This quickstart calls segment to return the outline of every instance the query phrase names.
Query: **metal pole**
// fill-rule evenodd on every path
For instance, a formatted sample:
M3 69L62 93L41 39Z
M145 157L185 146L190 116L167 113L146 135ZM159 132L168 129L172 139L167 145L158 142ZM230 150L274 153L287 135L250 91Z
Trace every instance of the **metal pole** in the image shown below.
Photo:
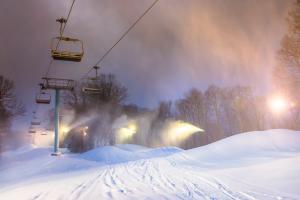
M55 129L54 146L54 153L52 155L56 156L60 155L59 148L59 102L60 96L59 89L55 89Z

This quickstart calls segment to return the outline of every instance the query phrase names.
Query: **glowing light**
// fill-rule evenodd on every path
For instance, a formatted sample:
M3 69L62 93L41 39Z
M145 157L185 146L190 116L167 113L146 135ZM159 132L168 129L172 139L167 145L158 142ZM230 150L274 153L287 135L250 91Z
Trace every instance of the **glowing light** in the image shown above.
M87 131L89 127L87 126L85 126L82 130L82 132L83 136L87 136Z
M269 107L273 113L274 112L276 114L280 114L287 110L294 105L293 103L289 103L289 101L282 96L274 96L270 98L268 102Z
M176 144L185 140L192 135L196 133L204 132L204 130L191 124L181 121L173 121L169 123L164 130L165 142L173 144Z
M61 139L63 139L67 136L68 132L72 129L70 127L64 124L63 123L60 127L60 131L61 135L60 134Z
M60 128L60 132L64 133L68 133L70 131L70 127L66 125L61 125Z
M132 121L128 123L126 127L119 128L117 131L116 140L117 138L117 143L123 143L128 142L131 138L132 140L133 135L135 135L137 133L138 129L138 127L135 121Z

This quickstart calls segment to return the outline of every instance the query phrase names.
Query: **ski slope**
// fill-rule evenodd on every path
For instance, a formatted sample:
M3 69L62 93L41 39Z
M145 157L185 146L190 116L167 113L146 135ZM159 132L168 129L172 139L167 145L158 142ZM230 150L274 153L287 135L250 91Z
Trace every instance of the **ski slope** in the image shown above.
M249 200L262 199L271 200L300 199L300 132L284 130L269 130L271 131L243 133L206 146L186 151L173 147L153 149L132 145L109 146L92 150L83 154L74 154L66 153L60 157L50 157L51 148L40 148L24 147L15 151L6 152L1 156L0 167L0 200L47 199L51 200L62 199L80 199L84 200L103 199L186 199L216 199L225 200L230 199Z

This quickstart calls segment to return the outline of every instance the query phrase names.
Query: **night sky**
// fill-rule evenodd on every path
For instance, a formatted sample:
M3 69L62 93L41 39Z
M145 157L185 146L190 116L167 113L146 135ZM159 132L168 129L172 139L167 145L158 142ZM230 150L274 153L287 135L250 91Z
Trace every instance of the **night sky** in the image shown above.
M118 45L101 64L102 72L115 74L120 82L128 88L130 96L128 101L142 106L153 107L161 100L172 100L180 98L192 87L204 89L211 84L222 86L227 86L239 84L252 86L258 92L267 92L271 86L270 77L272 69L275 65L276 52L286 28L285 20L288 8L292 1L285 0L161 0L157 4ZM58 35L58 26L55 19L66 15L72 0L1 0L0 13L1 30L0 35L0 73L16 82L17 95L26 105L29 112L35 107L34 102L35 94L38 90L37 85L46 72L50 59L50 39ZM64 35L75 37L83 40L85 44L85 54L82 63L70 63L55 61L49 72L49 77L78 79L90 69L98 60L119 38L124 32L144 11L154 1L150 0L77 0Z

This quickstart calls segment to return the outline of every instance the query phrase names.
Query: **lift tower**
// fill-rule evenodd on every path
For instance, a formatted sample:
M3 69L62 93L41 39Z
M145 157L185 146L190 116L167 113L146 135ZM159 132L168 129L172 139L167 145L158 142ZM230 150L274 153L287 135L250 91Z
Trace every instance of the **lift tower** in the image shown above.
M67 90L71 91L74 90L75 84L75 80L65 79L52 78L44 77L43 80L42 88L48 90L48 89L56 91L55 92L55 128L54 147L54 151L51 155L55 156L59 156L61 154L59 151L59 109L60 91L63 90Z

